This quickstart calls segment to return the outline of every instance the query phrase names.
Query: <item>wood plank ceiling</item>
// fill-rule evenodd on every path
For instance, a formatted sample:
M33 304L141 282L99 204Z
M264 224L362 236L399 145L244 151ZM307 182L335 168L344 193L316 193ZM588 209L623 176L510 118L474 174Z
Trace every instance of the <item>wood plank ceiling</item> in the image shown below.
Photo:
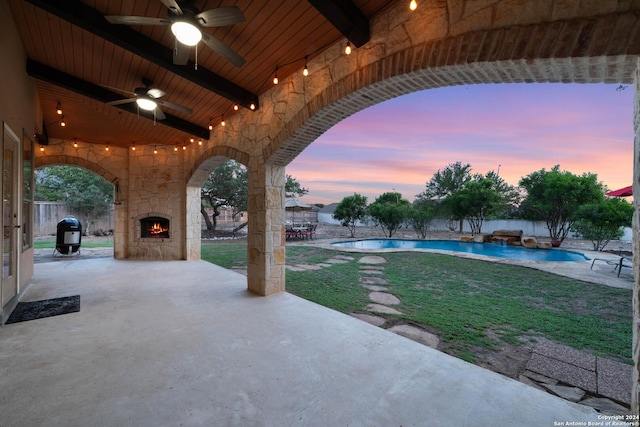
M49 138L115 146L146 145L183 145L193 137L207 139L209 123L218 126L223 116L227 118L234 114L233 106L236 102L247 107L270 87L276 66L280 79L302 69L306 55L311 58L349 34L353 45L361 44L370 18L399 0L276 0L262 1L240 0L195 0L194 5L201 11L222 7L238 6L247 20L235 25L206 29L206 33L219 39L243 57L247 63L239 69L200 42L197 51L197 71L194 67L195 49L191 48L189 64L175 67L170 59L175 40L168 26L127 26L110 24L102 31L111 32L113 37L100 33L103 15L129 15L167 18L167 8L160 0L7 0L24 44L28 58L28 73L35 77L43 114L43 123ZM104 102L129 96L100 85L131 91L142 85L142 78L150 79L154 86L167 92L162 99L192 109L191 114L164 107L167 120L154 122L152 116L139 113L134 104L124 104L125 110ZM158 56L169 55L164 64L147 57L152 45L157 46ZM121 41L133 34L137 42L133 52L122 47ZM223 94L202 86L217 79ZM66 127L60 126L60 116L55 112L58 101L62 107ZM225 93L227 87L237 88L240 99ZM86 17L87 21L73 23L74 16ZM316 3L332 3L330 8L320 6L314 7ZM97 16L96 25L92 24L90 14Z

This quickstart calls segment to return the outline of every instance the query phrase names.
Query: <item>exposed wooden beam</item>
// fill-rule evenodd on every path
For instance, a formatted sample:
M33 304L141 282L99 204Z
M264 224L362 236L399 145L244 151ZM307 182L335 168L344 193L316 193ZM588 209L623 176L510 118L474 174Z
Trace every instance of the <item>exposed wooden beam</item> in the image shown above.
M27 62L27 74L32 77L55 85L105 103L122 99L122 95L111 91L102 87L55 69L44 64L28 59ZM166 119L156 122L182 131L194 136L209 139L210 133L208 129L189 122L165 112ZM140 116L150 120L154 120L153 115L138 111L134 103L126 104L114 105L114 107L136 114L142 113Z
M78 0L25 0L30 3L50 13L125 49L147 60L195 83L237 104L248 108L253 103L258 110L259 106L258 96L214 73L200 66L196 71L194 62L190 61L185 65L173 65L173 50L164 46L124 25L114 25L107 22L102 13Z
M369 21L359 8L350 0L308 0L309 3L316 9L337 29L352 43L358 48L365 44L370 40L370 30Z

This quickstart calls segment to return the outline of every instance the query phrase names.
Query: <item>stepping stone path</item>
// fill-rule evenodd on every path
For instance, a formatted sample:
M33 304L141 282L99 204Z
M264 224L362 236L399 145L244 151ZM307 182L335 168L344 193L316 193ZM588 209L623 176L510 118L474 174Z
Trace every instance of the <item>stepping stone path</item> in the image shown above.
M388 329L393 332L423 344L432 348L437 349L440 342L439 337L426 331L414 326L405 324L396 325Z
M360 283L366 288L373 291L369 293L369 299L374 303L367 305L367 310L375 313L386 314L403 314L392 306L400 305L401 300L396 296L391 293L387 286L382 286L388 284L387 280L383 278L386 260L380 256L364 256L358 261L361 265L359 270L360 278ZM404 324L397 324L387 329L390 331L435 349L438 347L440 341L437 336L412 325ZM364 314L351 314L353 316L377 326L381 327L387 322L383 317Z
M396 296L386 292L374 291L369 294L369 298L376 303L384 305L397 305L401 302Z
M373 303L375 304L371 304L367 305L366 309L369 311L377 313L386 314L402 314L401 312L391 307L385 306L386 305L377 304Z
M540 340L534 349L526 365L526 369L519 377L520 382L556 395L569 401L590 406L604 414L630 414L632 366L595 356L569 347L545 340ZM372 302L365 309L371 313L351 313L351 316L383 329L387 323L387 318L381 315L393 314L400 315L404 313L393 307L400 304L401 300L391 293L384 275L386 260L383 256L362 256L359 260L359 281L362 286L370 291L369 298ZM396 324L385 329L437 350L440 343L439 337L413 325L407 324ZM322 263L310 264L285 265L287 270L294 271L311 271L351 262L356 259L352 256L338 254Z

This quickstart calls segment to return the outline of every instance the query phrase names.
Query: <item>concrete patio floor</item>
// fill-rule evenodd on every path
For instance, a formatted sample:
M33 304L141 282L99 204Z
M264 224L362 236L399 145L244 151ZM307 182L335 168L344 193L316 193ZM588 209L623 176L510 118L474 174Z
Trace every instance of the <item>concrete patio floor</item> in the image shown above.
M285 293L264 298L246 292L246 277L203 261L128 261L102 258L37 264L34 278L22 301L30 301L80 294L81 311L74 313L0 327L1 386L0 391L0 425L5 426L175 426L179 425L228 426L552 426L556 423L598 421L598 413L587 407L572 403L503 376L452 357L375 326Z

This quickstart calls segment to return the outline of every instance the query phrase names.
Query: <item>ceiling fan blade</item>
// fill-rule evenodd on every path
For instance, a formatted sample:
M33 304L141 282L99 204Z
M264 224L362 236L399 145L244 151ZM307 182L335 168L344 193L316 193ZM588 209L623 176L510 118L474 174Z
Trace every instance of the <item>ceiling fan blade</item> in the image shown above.
M176 0L160 0L164 5L176 14L178 15L182 15L183 13L182 9L181 9Z
M230 62L237 67L241 67L245 65L246 61L242 57L229 47L216 38L206 33L202 33L202 41L210 48L219 54Z
M203 27L217 27L235 24L246 20L240 9L236 6L231 7L224 7L208 10L195 15L195 17Z
M158 107L156 107L154 111L156 119L158 120L162 120L166 119L166 117L162 110Z
M190 52L190 47L182 44L176 38L175 42L175 46L173 52L173 63L176 65L186 65L188 61Z
M101 84L99 84L99 86L109 90L123 93L133 97L134 96L136 96L137 95L133 92L118 88L107 85Z
M105 19L109 22L113 24L136 25L170 25L171 23L169 20L165 19L149 17L137 16L105 16Z
M164 107L170 108L179 111L189 114L191 114L193 111L189 108L163 100L155 99L154 101L160 105Z
M159 98L165 95L165 92L160 89L156 88L151 88L145 93L148 95L152 98Z
M133 98L131 99L125 99L113 101L106 103L108 105L118 105L135 102L135 99Z

